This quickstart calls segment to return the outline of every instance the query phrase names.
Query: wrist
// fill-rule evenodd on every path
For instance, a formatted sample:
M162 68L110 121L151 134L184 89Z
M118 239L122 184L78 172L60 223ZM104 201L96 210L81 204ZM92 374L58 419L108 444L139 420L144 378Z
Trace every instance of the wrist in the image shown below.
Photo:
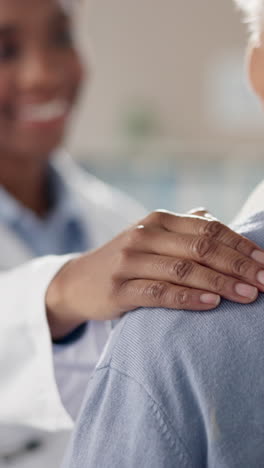
M75 329L81 325L84 321L77 317L73 310L71 310L70 303L68 296L68 291L67 282L68 276L67 272L70 265L74 260L68 261L53 279L49 285L46 294L45 301L48 324L49 324L52 339L56 341L62 339L69 334Z

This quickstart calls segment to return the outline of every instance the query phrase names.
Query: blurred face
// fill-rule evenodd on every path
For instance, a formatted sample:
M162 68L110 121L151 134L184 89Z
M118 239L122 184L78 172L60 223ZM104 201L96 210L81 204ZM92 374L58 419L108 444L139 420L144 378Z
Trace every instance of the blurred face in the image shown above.
M252 88L264 105L264 35L263 33L260 43L255 45L254 44L249 47L247 61L248 74L250 83Z
M70 19L60 0L0 0L0 157L48 157L50 152L61 143L66 123L77 95L82 75L81 63L72 41Z

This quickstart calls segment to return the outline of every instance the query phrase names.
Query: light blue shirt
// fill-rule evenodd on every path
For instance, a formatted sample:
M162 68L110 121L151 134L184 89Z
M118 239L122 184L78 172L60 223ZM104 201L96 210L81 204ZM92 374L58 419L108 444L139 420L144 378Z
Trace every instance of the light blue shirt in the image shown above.
M216 311L199 313L167 310L140 309L125 316L114 330L108 346L93 376L89 381L86 398L64 464L66 468L264 468L264 297L262 293L256 302L250 305L243 305L223 300ZM260 213L243 224L238 230L264 248L264 213Z
M35 256L39 256L52 254L59 255L83 251L89 248L88 234L79 209L69 189L56 169L51 165L48 172L48 194L51 200L52 208L50 212L45 218L40 218L12 197L4 188L0 186L0 221L9 228L28 246Z

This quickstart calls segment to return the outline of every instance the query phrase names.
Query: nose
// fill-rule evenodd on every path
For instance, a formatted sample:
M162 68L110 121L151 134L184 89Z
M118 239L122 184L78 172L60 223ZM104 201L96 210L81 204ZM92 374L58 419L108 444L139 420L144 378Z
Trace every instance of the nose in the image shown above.
M55 91L59 87L60 87L63 81L63 71L59 64L45 51L36 49L27 54L20 67L18 80L20 89L23 93L32 94L41 94L45 95Z

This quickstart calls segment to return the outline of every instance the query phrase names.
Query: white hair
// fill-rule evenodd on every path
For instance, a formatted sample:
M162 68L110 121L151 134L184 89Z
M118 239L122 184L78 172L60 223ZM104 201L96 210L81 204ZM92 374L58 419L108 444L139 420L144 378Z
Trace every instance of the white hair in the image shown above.
M244 14L245 22L249 25L249 29L252 36L253 40L259 40L260 34L262 31L264 24L264 0L234 0L236 5L241 9Z

